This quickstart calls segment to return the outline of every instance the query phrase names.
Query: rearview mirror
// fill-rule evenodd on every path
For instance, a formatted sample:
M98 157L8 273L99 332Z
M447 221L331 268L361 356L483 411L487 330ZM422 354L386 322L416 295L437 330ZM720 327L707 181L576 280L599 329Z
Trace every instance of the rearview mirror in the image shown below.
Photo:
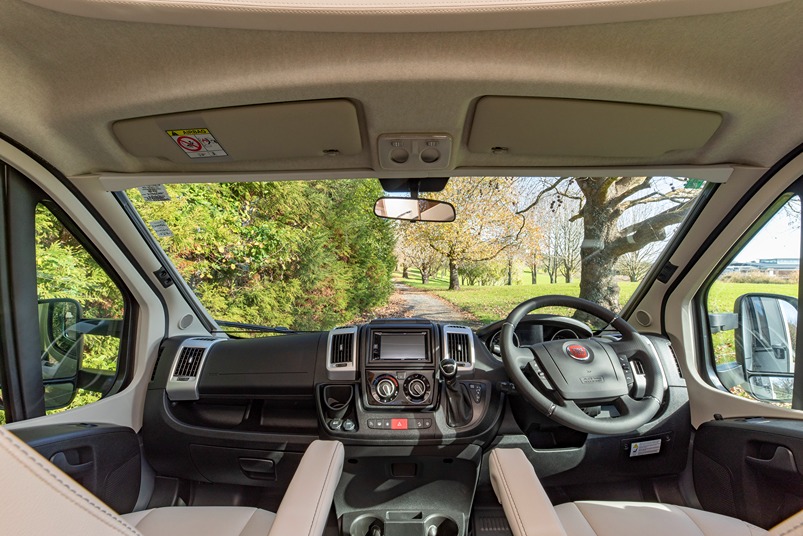
M797 332L798 302L796 298L772 294L752 293L740 296L736 301L734 309L738 316L738 325L735 336L735 346L737 362L742 366L747 389L752 396L760 400L778 402L791 402Z
M451 222L455 220L455 209L450 203L429 199L422 199L387 197L383 197L376 201L374 211L377 216L384 218L411 221L446 222Z

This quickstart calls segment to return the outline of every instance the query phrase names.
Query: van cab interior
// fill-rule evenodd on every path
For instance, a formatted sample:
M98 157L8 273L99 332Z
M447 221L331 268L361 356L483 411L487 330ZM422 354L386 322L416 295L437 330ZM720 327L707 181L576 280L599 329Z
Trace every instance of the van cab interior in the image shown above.
M0 460L1 534L446 536L803 535L803 363L796 361L803 182L803 2L799 0L421 0L366 2L355 0L0 0Z

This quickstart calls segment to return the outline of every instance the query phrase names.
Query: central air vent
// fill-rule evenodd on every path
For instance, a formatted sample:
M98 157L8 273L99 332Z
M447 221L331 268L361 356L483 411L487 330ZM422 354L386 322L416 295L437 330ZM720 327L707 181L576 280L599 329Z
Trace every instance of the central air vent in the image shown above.
M168 398L173 401L197 400L199 396L198 391L198 381L201 374L203 365L211 347L222 339L210 338L191 338L184 341L178 350L171 369L171 374L166 387Z
M326 366L328 379L333 380L356 380L357 343L357 327L344 327L331 330L328 337Z
M461 326L448 325L444 327L444 346L443 351L445 357L455 360L460 370L471 371L474 367L475 356L474 347L474 338L472 330L469 327Z

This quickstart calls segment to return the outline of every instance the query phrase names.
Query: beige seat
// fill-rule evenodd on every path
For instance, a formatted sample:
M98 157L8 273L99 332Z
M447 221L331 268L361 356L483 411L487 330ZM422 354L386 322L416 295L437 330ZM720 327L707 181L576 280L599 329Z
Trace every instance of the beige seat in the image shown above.
M582 501L563 504L553 507L525 454L519 449L496 449L490 453L490 471L492 486L503 507L507 519L515 536L642 536L646 534L652 536L803 536L803 513L799 513L769 531L737 519L695 509L664 504L628 502Z
M160 508L122 515L116 513L7 430L0 426L0 498L3 504L3 512L0 516L0 534L20 536L62 535L93 536L122 534L130 536L268 536L317 536L322 534L343 467L344 451L342 444L335 441L315 441L308 447L276 514L255 508L237 507L176 507Z

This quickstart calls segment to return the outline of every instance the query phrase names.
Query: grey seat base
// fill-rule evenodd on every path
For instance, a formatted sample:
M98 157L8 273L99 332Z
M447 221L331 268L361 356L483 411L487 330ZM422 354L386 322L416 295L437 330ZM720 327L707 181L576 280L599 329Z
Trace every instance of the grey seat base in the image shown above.
M559 505L554 508L567 535L572 536L659 536L711 536L715 535L740 536L764 536L770 534L765 530L738 519L695 509L665 504L630 502L579 501Z
M274 513L256 508L242 507L206 507L170 507L153 509L122 515L122 519L146 536L267 536L276 517Z
M764 536L803 536L803 511L797 514L768 531L738 519L690 508L654 503L590 501L581 501L563 504L553 507L525 454L519 449L494 449L490 455L490 472L492 485L497 497L501 503L514 536Z

